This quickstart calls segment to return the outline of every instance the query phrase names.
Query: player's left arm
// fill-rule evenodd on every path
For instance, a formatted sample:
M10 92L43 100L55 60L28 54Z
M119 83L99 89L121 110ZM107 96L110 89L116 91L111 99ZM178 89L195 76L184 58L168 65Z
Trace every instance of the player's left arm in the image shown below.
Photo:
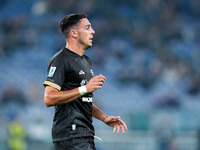
M113 132L114 134L117 130L118 135L120 131L120 129L121 129L123 133L124 134L125 134L125 130L129 130L128 129L125 122L122 120L121 120L119 116L109 116L107 115L102 111L93 103L93 109L92 113L93 117L94 117L102 121L106 124L114 128Z

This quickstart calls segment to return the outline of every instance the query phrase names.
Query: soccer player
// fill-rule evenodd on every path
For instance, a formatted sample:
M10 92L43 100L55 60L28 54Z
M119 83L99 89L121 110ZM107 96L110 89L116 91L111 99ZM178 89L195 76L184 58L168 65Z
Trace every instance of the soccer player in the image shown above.
M106 79L102 74L94 76L92 68L91 60L84 54L85 50L86 50L92 46L92 42L93 36L95 32L85 14L71 14L64 17L60 22L59 27L61 32L66 40L66 46L63 48L50 59L47 70L48 74L44 84L45 87L44 100L46 107L55 106L55 112L53 122L52 133L52 137L54 145L57 150L95 150L94 137L94 128L92 124L92 116L102 121L106 124L114 128L113 133L117 131L118 135L121 129L124 134L127 129L125 122L121 120L119 116L108 116L97 107L93 102L93 92L99 89L101 89Z

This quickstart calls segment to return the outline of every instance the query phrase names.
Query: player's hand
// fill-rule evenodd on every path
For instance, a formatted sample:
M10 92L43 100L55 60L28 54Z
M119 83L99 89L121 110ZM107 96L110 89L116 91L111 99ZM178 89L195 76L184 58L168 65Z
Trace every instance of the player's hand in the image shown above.
M128 129L125 123L125 122L120 119L120 116L109 116L104 120L104 124L105 123L110 126L114 128L113 132L114 134L117 130L117 134L121 133L120 132L120 128L122 130L123 134L125 134L125 130L129 130Z
M86 85L86 88L88 93L96 91L97 89L101 89L103 85L104 81L105 83L106 78L104 76L100 74L101 75L98 75L96 76L91 79L90 80Z

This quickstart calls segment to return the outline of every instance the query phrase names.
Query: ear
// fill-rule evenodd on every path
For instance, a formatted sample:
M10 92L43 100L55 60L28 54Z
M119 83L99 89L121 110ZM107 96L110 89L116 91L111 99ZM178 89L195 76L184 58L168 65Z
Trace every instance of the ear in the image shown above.
M71 29L70 33L72 37L77 38L77 30L73 29Z

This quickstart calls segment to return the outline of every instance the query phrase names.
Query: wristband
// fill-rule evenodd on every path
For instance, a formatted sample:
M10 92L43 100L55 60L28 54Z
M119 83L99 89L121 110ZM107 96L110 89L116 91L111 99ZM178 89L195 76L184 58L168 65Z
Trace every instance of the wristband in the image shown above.
M78 88L79 90L80 95L81 93L81 96L86 94L87 92L86 86L82 86Z

